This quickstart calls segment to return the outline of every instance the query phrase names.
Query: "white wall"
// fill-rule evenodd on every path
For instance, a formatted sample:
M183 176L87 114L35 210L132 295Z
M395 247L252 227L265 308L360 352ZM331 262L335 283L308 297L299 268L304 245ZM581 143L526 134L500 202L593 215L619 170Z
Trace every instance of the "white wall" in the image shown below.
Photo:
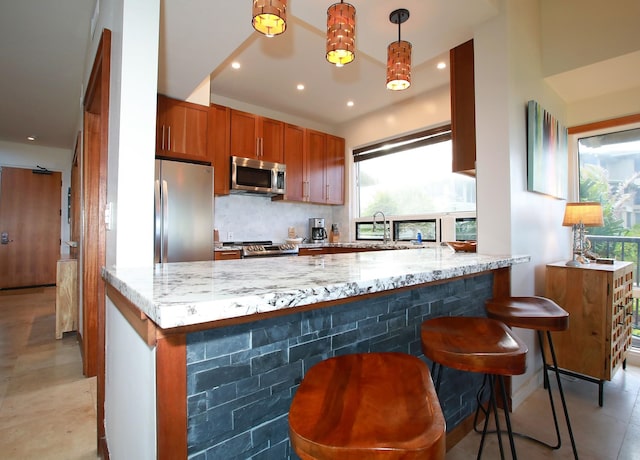
M508 253L531 255L531 263L512 267L512 295L544 295L545 264L559 260L568 259L570 255L570 231L561 226L565 201L527 191L527 175L526 106L527 100L534 99L566 125L566 104L543 82L541 60L540 5L538 0L525 0L510 2L502 0L502 14L477 29L474 38L476 62L477 181L478 193L478 238L480 251L493 254ZM519 404L539 383L537 375L541 367L538 350L532 331L518 329L517 333L529 344L528 369L526 375L513 378L514 404Z
M0 141L0 167L4 166L18 168L34 169L38 165L53 171L62 173L61 203L62 207L62 213L60 226L62 243L60 248L61 254L69 254L69 246L63 242L70 240L70 227L68 219L68 210L67 206L68 200L67 194L70 186L71 165L73 157L73 151L69 150L50 147L37 146L37 144L17 143Z
M570 103L568 109L568 127L577 126L589 123L640 113L640 87L623 91L594 98Z
M108 298L106 308L106 321L109 326L106 331L106 341L109 347L109 352L106 356L107 378L107 409L106 414L107 436L110 458L114 460L127 459L156 459L156 423L155 348L148 347L132 328L127 321Z
M158 39L160 0L101 0L97 31L93 38L86 64L85 86L89 75L102 29L107 28L112 31L112 41L109 115L107 200L114 204L115 221L111 230L107 231L107 265L127 266L152 264L153 256L153 191L157 79ZM105 429L111 459L130 458L150 459L156 457L155 416L155 354L140 339L107 298L106 331Z

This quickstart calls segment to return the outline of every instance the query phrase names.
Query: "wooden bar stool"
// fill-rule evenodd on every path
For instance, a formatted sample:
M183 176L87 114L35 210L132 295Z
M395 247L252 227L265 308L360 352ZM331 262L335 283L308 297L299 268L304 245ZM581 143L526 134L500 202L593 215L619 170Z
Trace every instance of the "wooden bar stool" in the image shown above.
M421 340L423 352L434 364L434 372L437 367L436 391L439 390L443 366L465 371L478 372L489 376L490 400L477 458L481 458L491 411L493 409L501 458L504 459L504 453L494 388L494 380L500 384L508 436L513 460L517 458L509 414L508 403L504 381L504 376L518 375L525 373L527 347L503 322L494 319L478 317L439 317L424 321L421 326Z
M575 459L579 459L571 426L570 419L560 377L560 373L552 340L551 331L563 331L568 329L569 323L569 314L553 301L547 298L535 296L527 297L512 297L496 298L487 300L485 305L488 316L501 321L509 326L535 330L538 337L543 365L544 375L544 384L547 389L556 432L556 444L552 445L527 435L517 434L554 449L559 449L561 445L561 437L551 387L549 383L548 369L555 371L556 379L565 417L567 427ZM553 365L547 364L544 348L543 332L546 332L547 342Z
M417 357L400 353L363 353L339 356L322 361L312 367L305 376L293 399L289 414L290 440L295 451L303 460L318 459L362 460L371 459L399 460L426 459L444 460L445 456L445 422L427 365Z

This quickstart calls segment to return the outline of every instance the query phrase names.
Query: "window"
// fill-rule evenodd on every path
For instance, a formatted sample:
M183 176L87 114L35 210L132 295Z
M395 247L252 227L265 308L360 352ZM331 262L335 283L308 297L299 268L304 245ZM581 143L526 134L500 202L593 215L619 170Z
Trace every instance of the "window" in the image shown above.
M603 205L604 227L588 229L590 234L640 236L640 222L637 218L640 208L640 128L583 137L578 139L578 150L580 174L580 201L598 201Z
M590 251L597 256L635 262L635 283L637 287L640 267L640 128L622 130L581 137L577 141L579 164L579 191L580 201L593 201L602 203L604 227L591 227L587 229L587 238L591 246ZM633 331L632 346L636 347L640 346L640 300L634 297L632 324Z
M357 217L368 217L380 210L388 216L407 216L464 211L476 211L476 197L475 178L451 172L452 158L451 135L450 125L448 125L354 150L354 155L357 189Z

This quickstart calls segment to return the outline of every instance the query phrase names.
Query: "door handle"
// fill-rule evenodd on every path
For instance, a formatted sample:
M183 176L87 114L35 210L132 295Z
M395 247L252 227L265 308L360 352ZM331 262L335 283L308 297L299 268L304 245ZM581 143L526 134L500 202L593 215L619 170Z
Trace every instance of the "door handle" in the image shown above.
M8 244L14 240L9 240L9 236L8 232L2 232L0 235L0 244Z

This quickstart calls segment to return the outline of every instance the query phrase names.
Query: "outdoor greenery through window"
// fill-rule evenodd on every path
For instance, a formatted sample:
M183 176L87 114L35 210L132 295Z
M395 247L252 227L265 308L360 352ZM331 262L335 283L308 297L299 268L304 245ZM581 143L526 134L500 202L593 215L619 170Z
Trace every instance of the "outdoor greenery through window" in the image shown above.
M638 285L638 275L640 271L640 265L638 256L640 247L640 128L580 138L578 142L578 150L580 174L579 181L579 189L580 201L589 201L602 203L604 227L588 227L588 239L591 245L591 251L599 256L635 262L635 284ZM637 347L640 342L639 308L638 299L634 299L634 318L633 345Z
M358 217L368 217L381 210L387 216L405 216L443 214L461 211L476 211L476 195L475 178L452 172L451 126L447 125L374 145L354 150L357 186Z

